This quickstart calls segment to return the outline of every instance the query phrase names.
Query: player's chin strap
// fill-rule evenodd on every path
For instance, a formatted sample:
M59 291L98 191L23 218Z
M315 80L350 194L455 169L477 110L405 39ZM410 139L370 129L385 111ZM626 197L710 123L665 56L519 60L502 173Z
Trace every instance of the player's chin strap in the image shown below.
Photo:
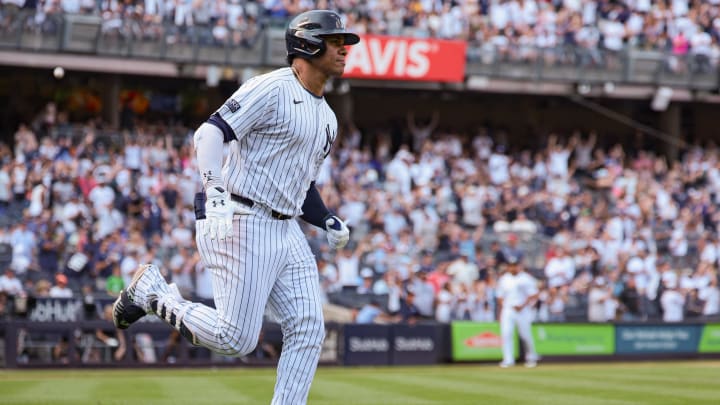
M173 296L165 296L159 298L151 303L153 310L158 316L169 324L174 328L193 345L197 346L198 342L196 337L185 325L183 321L185 315L191 311L195 307L199 304L188 301L181 298L179 299Z

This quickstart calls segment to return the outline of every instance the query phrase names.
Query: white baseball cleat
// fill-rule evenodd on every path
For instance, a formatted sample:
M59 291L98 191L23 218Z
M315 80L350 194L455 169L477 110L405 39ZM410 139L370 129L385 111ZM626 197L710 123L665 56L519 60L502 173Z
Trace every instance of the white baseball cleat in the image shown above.
M501 362L500 364L499 362L499 367L504 368L509 368L514 366L514 364L512 363Z
M168 295L179 296L179 292L177 288L173 289L169 286L160 272L157 266L150 264L139 265L128 287L123 290L113 305L113 321L116 326L121 329L125 329L133 323L147 314L153 313L151 303L161 295Z
M528 360L530 361L525 362L525 367L528 368L535 368L537 365L537 361L533 360Z

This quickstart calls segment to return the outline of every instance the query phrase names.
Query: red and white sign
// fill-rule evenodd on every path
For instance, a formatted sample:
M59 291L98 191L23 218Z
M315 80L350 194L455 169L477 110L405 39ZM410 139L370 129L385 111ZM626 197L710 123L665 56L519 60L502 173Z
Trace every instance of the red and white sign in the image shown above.
M460 82L464 80L466 57L466 42L458 41L363 35L359 43L348 48L344 77L351 78L451 82Z
M487 331L475 336L469 338L464 341L465 347L476 348L496 348L502 346L502 341L501 337L491 332Z

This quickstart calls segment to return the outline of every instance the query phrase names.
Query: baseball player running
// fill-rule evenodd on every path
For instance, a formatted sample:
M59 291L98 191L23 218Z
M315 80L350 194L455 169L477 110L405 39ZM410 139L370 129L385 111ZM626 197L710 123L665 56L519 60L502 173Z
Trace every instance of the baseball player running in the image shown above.
M520 337L525 345L526 353L526 367L536 367L538 358L535 350L531 330L531 324L533 315L530 307L538 297L537 281L527 273L522 270L519 256L507 256L506 261L507 271L501 277L498 282L497 292L502 342L503 359L499 366L506 368L515 365L514 342L514 332L516 325Z
M257 344L266 308L280 323L284 337L272 404L305 404L320 354L324 331L317 264L296 218L325 229L330 246L339 250L349 241L349 230L343 222L326 208L314 183L320 167L329 152L337 133L337 118L322 95L326 80L343 75L347 46L359 43L359 36L346 31L337 13L319 9L302 13L291 21L286 32L287 59L290 66L253 78L242 85L194 134L194 143L205 192L196 197L196 241L203 263L213 274L215 309L183 299L162 277L158 268L152 265L141 266L128 287L115 302L113 319L118 327L125 328L145 314L157 314L193 343L228 356L242 356L252 351ZM233 142L223 167L223 144Z

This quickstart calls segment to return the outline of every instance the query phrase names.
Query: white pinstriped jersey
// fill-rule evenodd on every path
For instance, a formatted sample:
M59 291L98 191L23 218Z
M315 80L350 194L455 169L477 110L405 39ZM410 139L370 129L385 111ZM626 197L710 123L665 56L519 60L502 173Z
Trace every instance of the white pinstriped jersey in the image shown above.
M256 77L243 84L217 111L234 132L237 142L231 142L230 152L223 168L223 176L230 192L250 199L286 215L297 216L302 214L302 206L309 186L316 178L322 163L328 154L337 134L337 121L335 115L323 97L317 97L304 89L288 66Z

